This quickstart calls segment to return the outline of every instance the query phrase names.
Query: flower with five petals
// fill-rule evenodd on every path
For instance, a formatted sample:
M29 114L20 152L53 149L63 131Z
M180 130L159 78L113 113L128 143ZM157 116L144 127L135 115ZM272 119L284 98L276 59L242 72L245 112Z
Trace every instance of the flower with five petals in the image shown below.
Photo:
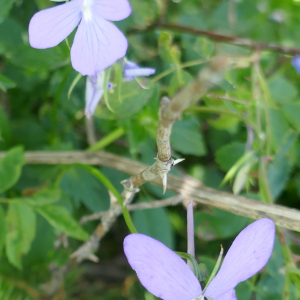
M131 13L131 8L128 0L73 0L67 3L43 10L35 14L32 18L29 25L29 42L32 47L40 49L44 49L56 46L66 38L75 28L79 24L71 50L71 61L74 69L83 75L98 76L96 75L119 59L125 56L128 45L127 40L121 31L113 24L109 21L118 21L127 18Z

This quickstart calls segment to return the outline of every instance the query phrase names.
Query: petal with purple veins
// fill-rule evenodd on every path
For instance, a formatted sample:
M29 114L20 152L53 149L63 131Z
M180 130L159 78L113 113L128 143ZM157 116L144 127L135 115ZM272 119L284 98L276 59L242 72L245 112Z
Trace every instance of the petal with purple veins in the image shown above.
M81 10L82 4L82 0L74 0L67 3L43 10L35 14L32 18L29 25L29 41L31 46L35 48L42 49L53 47L57 45L61 42L73 31L80 21L82 15Z
M128 44L126 39L122 32L113 24L100 17L92 10L88 20L83 19L80 24L77 32L75 36L73 45L71 49L71 59L73 68L83 75L97 76L98 73L114 63L119 59L125 56L127 50Z
M240 233L236 238L230 248L216 277L211 281L204 294L207 298L217 299L233 289L239 283L246 280L251 277L265 266L271 255L273 249L275 234L275 226L272 220L264 218L253 223L248 226L243 230Z
M202 291L199 282L191 270L183 260L175 253L159 241L142 234L131 234L124 239L124 251L130 265L137 273L137 275L143 286L152 294L164 300L190 300L199 297Z
M92 6L94 11L102 17L107 20L113 21L117 21L122 20L128 17L131 13L131 8L130 4L128 0L96 0L98 1L94 2Z

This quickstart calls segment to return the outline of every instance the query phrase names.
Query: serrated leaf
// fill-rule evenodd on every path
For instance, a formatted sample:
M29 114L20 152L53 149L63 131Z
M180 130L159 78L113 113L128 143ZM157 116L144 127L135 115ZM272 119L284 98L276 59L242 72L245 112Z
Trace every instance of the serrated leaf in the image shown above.
M20 269L21 269L21 259L23 255L27 253L30 249L31 244L35 236L36 228L36 216L33 210L29 207L25 205L19 204L10 204L8 210L7 215L5 219L7 228L6 243L6 254L8 259L11 264Z
M221 170L225 171L226 172L242 157L245 151L245 143L234 142L233 143L226 145L223 146L216 151L216 161L219 165Z
M84 240L88 239L89 235L85 232L64 207L54 205L52 206L48 205L50 206L43 206L39 208L34 209L43 216L52 226L60 230L70 236L79 240Z
M24 164L25 164L24 151L22 147L15 147L6 153L6 155L1 159L0 164L0 193L4 192L5 191L10 188L17 182L21 175L21 171Z
M171 136L171 145L175 150L184 154L190 154L198 156L202 156L206 154L206 147L202 135L200 131L200 125L195 119L191 118L185 121L177 122L174 124Z

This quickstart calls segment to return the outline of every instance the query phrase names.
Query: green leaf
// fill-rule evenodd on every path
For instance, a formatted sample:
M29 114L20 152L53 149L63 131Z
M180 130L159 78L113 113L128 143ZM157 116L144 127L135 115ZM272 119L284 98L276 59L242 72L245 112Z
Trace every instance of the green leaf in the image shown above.
M39 213L54 227L60 230L70 236L79 240L87 240L89 236L80 226L73 218L65 208L60 206L55 205L51 206L47 206L43 206L39 208L35 208L35 210Z
M178 64L180 63L180 58L181 54L179 49L177 46L173 45L173 39L172 35L166 32L161 32L158 41L159 54L162 60L169 63Z
M5 220L7 228L6 243L6 254L8 259L11 264L20 269L21 269L21 259L24 254L27 254L30 249L33 240L35 236L36 228L36 216L33 210L29 207L25 205L19 204L10 204L8 210L7 215Z
M14 82L8 78L1 74L0 75L0 89L5 92L8 90L6 89L14 88L16 86L15 82Z
M31 197L13 198L8 201L13 202L17 204L24 204L35 207L38 207L46 205L52 204L59 201L61 198L61 191L58 189L53 189L48 188L41 190L36 193Z
M137 228L138 232L148 235L160 241L173 250L174 246L174 235L171 227L168 218L167 212L165 208L156 208L149 210L141 210L133 212L133 222Z
M281 76L277 76L273 78L272 78L268 84L272 100L277 103L280 104L287 103L297 99L298 93L297 88L289 81L285 78Z
M187 72L180 69L176 69L178 70L173 74L169 83L168 90L168 94L170 98L173 97L176 92L181 88L185 86L194 79L193 78L188 72Z
M181 257L182 258L186 259L191 262L193 269L193 271L195 275L198 279L200 281L204 280L205 278L202 277L202 272L201 274L199 266L195 258L189 254L188 253L175 251L175 253Z
M229 181L229 180L233 178L240 168L249 161L255 156L255 153L252 151L250 151L246 153L230 168L230 169L227 173L222 182L221 185L223 185Z
M274 109L270 109L268 110L269 120L269 125L271 133L271 137L274 150L276 151L282 145L282 141L289 129L289 126L281 110Z
M233 143L226 145L223 146L216 151L216 161L219 165L221 170L225 171L226 172L242 157L245 151L245 143L234 142Z
M194 45L194 50L198 53L205 58L210 58L213 54L215 50L215 43L213 42L209 39L205 37L198 37Z
M93 212L101 211L109 209L109 195L106 189L101 182L92 175L89 171L82 168L78 166L71 166L64 172L61 178L60 186L63 192L74 200L77 207L82 203L89 209Z
M283 190L290 176L291 166L288 159L286 155L291 148L294 144L296 140L297 136L296 134L290 134L285 144L283 145L278 153L270 164L268 169L267 178L269 186L273 199L277 198Z
M1 1L0 2L0 22L1 24L8 15L12 7L15 2L15 0L3 0Z
M129 82L122 82L116 87L112 90L107 92L108 102L108 108L114 112L119 117L127 117L141 110L143 106L147 103L152 94L152 89L145 89L140 86L136 81L131 81Z
M200 132L200 126L198 122L193 118L188 119L174 124L171 136L171 144L174 149L179 152L183 154L190 154L198 156L204 156L206 153L206 147L201 133Z
M1 193L12 187L19 179L21 175L21 171L24 164L25 164L24 151L22 147L15 147L6 153L6 155L1 159L0 164L0 193Z
M204 212L195 212L194 216L195 224L195 231L197 236L202 238L205 240L223 239L228 238L234 236L242 230L246 226L248 219L244 217L233 214L229 212L224 211L217 209L213 209L212 213Z
M286 104L282 106L282 111L287 121L298 131L300 131L300 106L297 102L297 104Z
M203 289L203 293L204 293L209 284L213 278L214 278L218 271L221 264L223 253L224 250L221 244L221 248L220 253L215 266L209 278L204 290Z
M238 124L240 120L229 115L222 114L216 119L209 119L208 122L211 126L219 130L227 130Z
M5 240L7 231L6 227L5 218L4 212L2 206L0 206L0 259L2 255L2 251L5 244Z

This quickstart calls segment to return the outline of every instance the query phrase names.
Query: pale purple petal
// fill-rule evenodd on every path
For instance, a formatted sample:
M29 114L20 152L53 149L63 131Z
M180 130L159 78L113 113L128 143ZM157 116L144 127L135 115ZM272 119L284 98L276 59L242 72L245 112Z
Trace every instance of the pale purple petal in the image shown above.
M105 19L112 21L117 21L122 20L128 17L131 13L131 8L130 4L128 0L96 0L92 5L94 11L98 14Z
M246 280L251 277L265 266L271 255L274 243L275 233L275 226L272 220L264 218L253 223L246 227L236 238L230 248L217 275L210 283L204 294L207 297L217 299L233 289L239 283Z
M29 25L29 41L31 46L35 48L42 49L53 47L57 45L61 42L73 31L80 21L82 15L81 10L82 4L82 0L74 0L67 3L43 10L35 14L32 18Z
M237 300L237 298L235 294L235 290L234 289L230 290L230 291L215 299L213 300Z
M155 73L157 71L153 68L137 68L139 69L124 70L124 75L127 76L137 77L138 76L149 76Z
M297 73L300 73L300 57L299 55L295 55L297 56L294 56L291 62Z
M136 63L130 61L126 61L124 67L124 76L123 81L130 81L134 80L135 77L142 76L149 76L155 73L156 71L156 69L152 68L143 68L139 67Z
M86 88L86 92L85 103L86 101L85 110L85 115L88 117L92 116L98 104L99 103L104 92L104 79L105 75L103 71L98 74L98 77L93 76L89 76L87 77Z
M131 234L124 239L124 251L130 265L137 273L137 275L143 286L152 294L164 300L190 300L200 296L202 291L199 282L191 270L184 261L175 253L159 241L142 234Z
M101 71L111 65L119 59L125 56L127 50L128 44L126 39L122 32L113 24L105 20L98 16L93 12L90 13L92 14L88 20L82 19L77 32L75 36L73 45L71 51L71 59L73 68L83 75L95 76Z

